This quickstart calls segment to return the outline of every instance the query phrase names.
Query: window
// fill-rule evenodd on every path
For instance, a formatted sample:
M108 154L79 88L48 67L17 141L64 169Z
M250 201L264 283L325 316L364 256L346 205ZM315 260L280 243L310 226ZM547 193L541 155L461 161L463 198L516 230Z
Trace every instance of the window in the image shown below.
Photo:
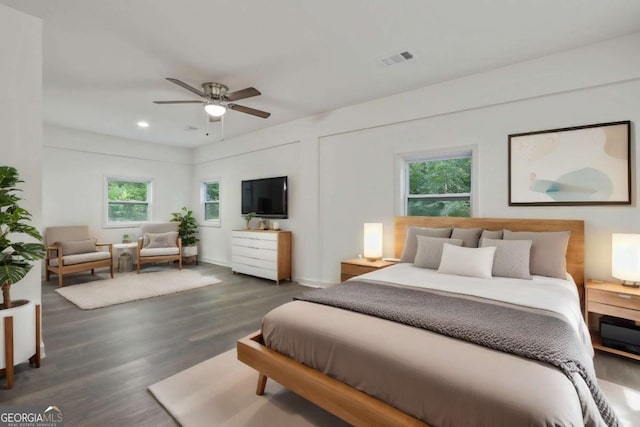
M220 222L220 206L219 195L220 185L219 181L209 181L203 183L204 221L216 224Z
M405 216L438 216L471 217L472 169L472 151L452 153L408 158L404 159L403 207Z
M151 180L144 180L126 179L111 177L107 177L107 225L112 225L136 223L149 221L151 217Z

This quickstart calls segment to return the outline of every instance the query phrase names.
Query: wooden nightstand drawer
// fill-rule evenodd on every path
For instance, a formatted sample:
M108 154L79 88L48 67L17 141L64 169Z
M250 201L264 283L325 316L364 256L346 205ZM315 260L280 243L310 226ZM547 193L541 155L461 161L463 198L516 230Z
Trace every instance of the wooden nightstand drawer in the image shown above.
M341 274L356 276L360 275L377 270L377 267L371 267L367 266L357 265L346 263L341 263Z
M633 310L640 310L640 296L632 295L624 293L619 293L594 289L590 289L588 296L590 306L594 302L618 307L627 308Z
M357 276L391 266L396 264L398 262L392 261L377 260L375 261L369 261L363 258L357 258L355 259L349 259L341 262L341 281L344 282L344 281Z

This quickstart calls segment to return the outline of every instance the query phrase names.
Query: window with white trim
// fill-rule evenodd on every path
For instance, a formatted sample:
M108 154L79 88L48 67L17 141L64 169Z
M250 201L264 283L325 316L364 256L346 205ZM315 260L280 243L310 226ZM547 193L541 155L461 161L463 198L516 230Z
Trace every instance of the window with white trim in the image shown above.
M447 153L405 158L403 164L403 201L404 215L411 216L438 216L471 217L472 183L472 151L462 151L464 152Z
M152 181L147 179L137 179L113 177L107 177L106 182L106 201L107 207L106 224L115 226L146 222L151 220L151 207Z
M204 214L204 222L215 225L220 223L220 182L216 180L217 181L207 181L202 183L202 195Z

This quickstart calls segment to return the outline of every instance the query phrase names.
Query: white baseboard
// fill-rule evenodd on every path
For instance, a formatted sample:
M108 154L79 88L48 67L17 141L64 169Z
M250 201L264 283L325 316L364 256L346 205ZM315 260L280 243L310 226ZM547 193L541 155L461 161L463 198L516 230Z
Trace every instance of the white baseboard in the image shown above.
M214 264L226 267L230 267L231 266L229 262L222 260L204 257L199 257L198 260L207 263Z
M293 280L301 285L314 288L324 288L332 286L336 284L335 282L327 282L308 279L296 277L294 277Z

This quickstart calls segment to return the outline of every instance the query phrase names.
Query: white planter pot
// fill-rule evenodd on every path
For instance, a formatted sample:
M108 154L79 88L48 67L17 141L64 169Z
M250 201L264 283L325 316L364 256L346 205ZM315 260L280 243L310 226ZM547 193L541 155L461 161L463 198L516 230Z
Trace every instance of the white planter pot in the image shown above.
M0 310L0 369L6 368L5 353L5 339L4 326L5 318L13 316L14 366L27 361L36 353L36 322L35 305L31 300L26 304L8 309Z
M183 257L186 257L197 256L198 252L198 247L196 246L189 246L187 247L183 247L182 250Z

